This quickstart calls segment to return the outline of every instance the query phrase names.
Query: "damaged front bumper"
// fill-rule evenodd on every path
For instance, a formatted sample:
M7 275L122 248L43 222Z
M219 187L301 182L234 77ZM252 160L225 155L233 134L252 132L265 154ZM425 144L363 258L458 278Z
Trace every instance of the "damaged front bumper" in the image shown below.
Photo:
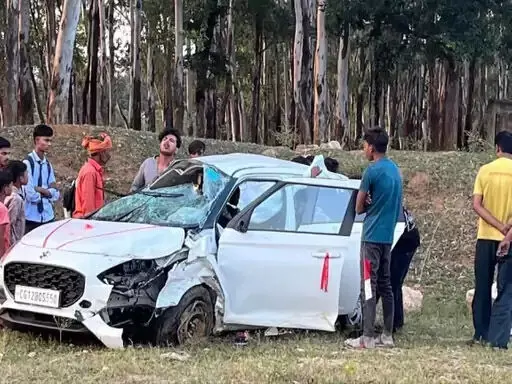
M9 291L3 287L5 294L5 300L0 306L0 319L7 325L20 326L70 333L91 333L106 346L110 348L124 348L123 330L109 326L103 319L100 313L106 306L111 293L112 287L98 282L98 284L86 284L84 293L78 302L67 308L50 308L24 304L15 302ZM84 304L90 308L83 308Z

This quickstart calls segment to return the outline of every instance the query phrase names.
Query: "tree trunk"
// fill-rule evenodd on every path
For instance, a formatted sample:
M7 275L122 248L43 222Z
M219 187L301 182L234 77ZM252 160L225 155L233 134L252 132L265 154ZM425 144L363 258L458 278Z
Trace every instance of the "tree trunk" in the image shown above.
M19 5L18 0L7 0L7 39L6 44L7 74L6 78L7 86L7 96L4 105L4 122L6 126L11 126L16 125L17 121L18 100L17 98L19 79L20 58L19 53L19 45L18 41L19 37Z
M183 29L183 0L175 0L175 66L174 91L175 113L174 124L177 129L183 132L184 126L184 110L185 112L184 100L183 71L184 73L183 62L184 32Z
M132 86L132 97L133 103L132 116L130 116L130 122L132 129L139 131L141 130L141 76L140 49L140 41L142 25L141 26L142 19L141 15L142 11L142 0L134 0L134 25L133 23L134 38L132 62L132 69L133 73L132 77L133 81Z
M441 149L446 150L456 150L457 145L457 137L459 98L459 79L456 70L456 65L454 61L450 60L446 64L446 79L444 103L444 117L441 144Z
M46 27L46 66L48 75L47 78L48 84L44 86L50 89L52 80L51 77L52 67L55 60L56 42L56 16L55 18L56 7L55 0L46 0L46 16L47 20ZM64 15L64 9L63 7L62 15ZM48 100L49 103L49 97Z
M173 102L172 88L173 78L172 65L166 65L165 69L163 83L164 81L163 112L163 123L164 128L173 126L173 110L172 106ZM166 45L165 56L169 63L171 61L171 52L172 48L169 41ZM195 94L194 99L195 101Z
M101 120L103 125L109 125L108 98L107 76L108 72L106 64L107 58L107 43L105 31L106 24L105 21L105 5L103 0L97 0L98 4L99 26L99 41L100 45L99 62L100 86L100 110Z
M196 113L195 94L195 85L196 75L192 68L188 67L185 74L186 82L186 101L187 123L187 130L189 135L196 137L197 135ZM187 41L187 53L190 58L191 56L191 42L189 38Z
M311 54L310 43L311 45L310 28L310 3L306 0L295 0L296 25L295 34L294 61L294 95L296 110L296 126L302 137L302 141L307 144L311 143L311 113L312 91Z
M336 128L335 139L340 141L340 143L344 144L347 130L349 130L349 126L348 99L349 95L348 80L349 68L350 50L349 29L348 25L345 25L342 38L340 36L338 60L338 76L337 78L338 84L336 110Z
M113 92L114 94L115 79L114 75L115 69L115 59L114 36L114 0L109 0L108 17L108 29L109 33L108 40L109 47L108 70L108 116L109 126L116 126L115 116L114 101Z
M49 99L47 117L48 123L55 124L64 121L65 113L67 110L67 106L70 77L72 67L73 53L78 22L80 14L80 0L64 0L60 27L55 52L55 56L52 69L50 92Z
M91 62L89 76L89 100L88 105L89 109L88 118L88 123L92 125L97 125L97 94L98 72L98 54L100 35L99 12L98 1L92 0L92 13L91 17L92 21L92 27L91 32L92 36L91 43L91 49L89 52L89 57Z
M133 90L134 78L133 80L134 64L133 60L134 54L134 47L136 35L135 26L135 19L136 5L139 0L128 0L129 4L130 22L130 42L128 51L128 55L130 58L130 62L131 62L129 79L130 79L131 90L129 93L129 98L128 115L129 125L133 124L132 123L133 107L133 94L134 96ZM130 127L133 128L133 126Z
M227 16L227 56L229 69L228 74L228 79L226 82L226 88L229 92L229 112L230 118L231 138L232 142L241 141L242 138L240 128L240 122L237 104L237 94L238 92L236 84L236 66L234 54L234 34L233 11L233 6L234 0L229 0L229 12Z
M253 68L252 83L252 96L251 119L251 128L250 140L253 144L258 142L258 133L260 114L260 101L261 81L261 77L263 62L263 22L260 15L256 14L255 26L254 54L255 60Z
M154 82L155 78L155 74L153 54L153 44L148 44L147 61L147 95L148 99L147 110L147 119L148 121L147 126L149 131L154 132L156 131L156 121L155 100L155 96L154 92L155 86ZM149 31L149 24L148 29Z
M74 102L73 81L75 76L74 75L73 71L72 70L70 77L69 87L68 96L68 102L67 119L67 123L69 124L73 124L73 120Z
M20 124L26 125L30 125L34 124L34 106L30 72L29 57L29 49L30 15L30 5L28 0L20 0L19 27L19 37L18 42L19 48L20 66L18 100L18 120Z
M313 140L315 144L319 144L323 142L327 141L327 83L326 79L327 65L327 44L325 30L325 14L326 0L319 0L317 8L317 36L316 43L315 66L315 78L314 118L314 131Z
M468 78L468 83L467 104L463 137L463 148L467 150L469 149L469 136L473 131L473 115L474 93L475 84L476 68L476 57L471 58L469 65Z

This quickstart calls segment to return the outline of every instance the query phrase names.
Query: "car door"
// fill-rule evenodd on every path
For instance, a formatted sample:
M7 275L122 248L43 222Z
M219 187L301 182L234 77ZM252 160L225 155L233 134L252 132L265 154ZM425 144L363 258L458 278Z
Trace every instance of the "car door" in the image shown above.
M230 324L310 329L333 331L338 314L339 288L342 271L346 258L350 251L348 241L354 220L355 190L344 186L344 181L307 178L278 183L249 206L231 221L220 237L218 253L218 276L225 295L224 322ZM338 194L327 194L337 198L328 204L329 212L319 209L318 198L325 188L337 190Z

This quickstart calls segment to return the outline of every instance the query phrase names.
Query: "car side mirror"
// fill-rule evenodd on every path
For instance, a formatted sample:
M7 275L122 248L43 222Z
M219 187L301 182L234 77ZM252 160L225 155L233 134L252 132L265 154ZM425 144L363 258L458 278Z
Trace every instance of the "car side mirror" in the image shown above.
M246 233L248 229L248 225L247 220L244 216L238 223L237 226L237 230L242 233Z

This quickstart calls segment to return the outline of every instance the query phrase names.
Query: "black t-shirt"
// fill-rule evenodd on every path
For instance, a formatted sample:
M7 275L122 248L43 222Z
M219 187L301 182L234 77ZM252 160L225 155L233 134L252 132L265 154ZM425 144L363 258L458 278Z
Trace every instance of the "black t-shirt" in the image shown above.
M399 239L394 249L398 249L402 252L411 252L416 250L420 245L420 234L415 222L414 217L404 208L405 224L405 228L404 232Z

